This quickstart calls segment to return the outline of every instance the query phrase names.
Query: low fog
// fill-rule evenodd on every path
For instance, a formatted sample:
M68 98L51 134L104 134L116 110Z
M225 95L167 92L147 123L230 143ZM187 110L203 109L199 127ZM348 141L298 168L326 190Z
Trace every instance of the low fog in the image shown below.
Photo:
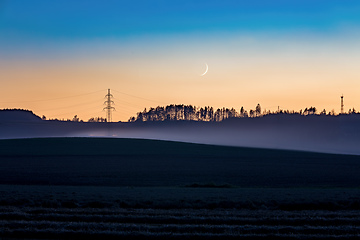
M360 155L360 115L323 116L315 115L308 116L292 115L269 115L264 117L252 118L228 119L221 122L170 121L166 122L104 123L74 122L44 121L30 112L2 111L0 115L0 139L47 137L108 137L154 139L221 145L278 149L299 150L330 153L353 154Z

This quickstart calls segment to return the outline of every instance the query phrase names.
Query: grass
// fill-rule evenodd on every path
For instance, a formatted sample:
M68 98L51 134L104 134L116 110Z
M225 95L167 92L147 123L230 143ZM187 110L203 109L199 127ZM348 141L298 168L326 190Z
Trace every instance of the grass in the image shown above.
M183 186L201 187L208 183L213 183L213 187L226 186L271 188L278 187L360 187L360 156L341 155L304 152L217 146L151 140L129 139L68 138L67 138L54 138L50 139L32 139L0 140L0 184L37 185L92 186L174 187Z
M193 188L235 188L236 186L229 184L223 184L207 183L192 183L194 184L189 184L184 186L184 187Z
M358 224L359 212L349 211L334 212L324 211L304 211L298 212L276 211L251 211L247 210L237 211L211 210L168 210L146 209L101 209L78 209L74 210L61 208L15 208L0 208L0 224L1 236L17 238L75 239L80 237L94 239L98 238L107 239L123 238L130 239L181 239L185 238L196 239L244 238L249 239L271 239L275 237L279 239L301 239L305 238L324 239L332 238L353 239L358 236L360 229Z
M248 157L263 158L268 157L272 158L281 157L286 157L290 158L299 155L302 157L315 157L319 156L338 157L342 155L330 154L325 154L308 152L284 150L260 149L255 148L235 147L189 143L157 140L139 139L108 138L31 138L27 139L6 139L0 140L0 156L100 156L123 155L148 155L165 155L188 156L195 157L208 156L219 157L223 156L228 157Z
M331 211L344 210L360 210L360 193L359 189L353 189L341 188L337 189L325 188L304 189L298 188L198 188L176 187L136 187L130 188L126 187L62 186L10 185L0 185L0 206L25 207L58 208L68 208L75 209L79 208L118 209L120 208L153 209L236 209L241 210L246 209L253 210L257 209L268 210L285 210L289 211L302 210L327 210Z
M150 140L128 139L67 138L33 139L0 140L0 239L76 239L80 238L93 239L187 239L239 239L303 239L307 238L324 239L332 238L355 239L359 236L360 202L360 156L326 154L303 152L216 146Z

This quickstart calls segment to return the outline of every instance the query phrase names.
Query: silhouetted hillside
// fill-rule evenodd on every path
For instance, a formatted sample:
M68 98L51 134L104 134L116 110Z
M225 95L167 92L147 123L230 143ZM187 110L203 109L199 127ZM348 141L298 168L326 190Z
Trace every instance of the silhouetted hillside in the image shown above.
M46 137L101 137L134 138L166 140L219 145L280 149L299 150L331 153L360 154L360 114L328 115L320 115L280 114L272 114L260 117L229 118L219 122L215 121L189 121L183 120L171 121L146 121L109 123L103 122L85 122L41 121L39 117L28 111L5 111L1 114L6 117L7 121L0 121L0 139Z
M360 156L354 156L264 149L233 147L137 139L83 138L42 138L40 139L22 139L0 140L0 184L68 185L73 186L79 185L157 187L167 186L206 187L200 184L214 183L206 186L214 187L218 186L223 187L226 182L228 186L253 187L360 187L360 177L358 173Z
M0 110L0 122L36 122L41 121L41 118L33 113L33 112L29 110L19 109L4 109Z

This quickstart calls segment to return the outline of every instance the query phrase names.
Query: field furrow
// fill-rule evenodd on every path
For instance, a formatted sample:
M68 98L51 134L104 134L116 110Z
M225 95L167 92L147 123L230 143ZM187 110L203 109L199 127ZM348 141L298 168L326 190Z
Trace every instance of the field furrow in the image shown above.
M95 238L101 236L110 239L118 237L128 237L133 239L164 238L178 239L187 237L203 239L217 239L221 237L231 238L235 237L271 239L273 237L282 239L301 239L308 238L325 239L329 238L348 239L360 237L360 219L357 212L351 211L334 212L326 211L299 211L295 212L279 211L269 211L209 210L194 210L190 209L174 210L132 209L110 209L106 210L92 209L80 209L22 208L2 208L0 212L0 231L2 237L11 238L52 238L59 238L74 239L78 237Z

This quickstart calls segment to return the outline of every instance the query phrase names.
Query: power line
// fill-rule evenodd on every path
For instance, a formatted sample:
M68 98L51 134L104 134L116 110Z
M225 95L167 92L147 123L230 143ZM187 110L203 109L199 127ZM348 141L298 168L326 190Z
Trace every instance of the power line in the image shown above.
M118 100L119 102L120 100L120 104L124 103L128 105L132 105L134 108L137 107L143 108L143 106L140 106L140 105L128 102L114 97L114 99Z
M107 110L107 117L108 121L111 121L111 112L116 109L112 105L115 103L111 99L117 99L124 109L125 112L132 113L133 110L129 110L132 108L134 109L139 108L143 108L142 105L135 104L130 101L130 102L122 100L123 99L114 98L112 94L110 94L110 89L108 89L108 93L105 97L108 99L104 102L107 106L102 110ZM72 98L89 95L97 93L104 91L105 89L92 92L63 97L54 98L48 99L33 100L27 101L14 101L0 102L1 103L29 103L42 102L53 101ZM92 101L68 106L53 108L41 109L35 107L33 111L51 111L51 112L63 109L69 109L88 105L98 102L97 101ZM116 90L112 90L121 94L135 98L159 104L164 104L164 103L146 98L133 95L122 92ZM92 107L83 109L79 111L72 111L60 114L49 114L55 116L61 116L68 115L74 113L80 113L85 111L89 109L93 109L98 107Z
M122 109L120 110L125 109L127 109L129 111L137 111L137 108L133 107L130 106L130 107L126 105L120 104L118 104L118 107Z
M56 98L50 99L37 100L27 101L18 101L4 102L0 102L1 103L21 103L36 102L40 102L51 101L64 99L77 97L82 96L84 96L100 92L105 91L103 90L105 89L93 92L82 94L75 95L71 96Z
M95 100L97 101L94 101L83 103L78 104L69 106L62 107L56 108L46 109L42 109L34 108L34 110L41 111L54 111L63 109L67 109L76 107L88 105L93 104L99 102L99 100Z
M135 96L130 94L124 93L116 90L112 90L121 94L122 94L132 97L145 100L148 101L154 102L160 104L158 103L162 104L166 104L165 103L149 99L141 97Z
M56 115L57 116L62 116L72 114L82 113L83 112L90 109L95 109L95 108L99 109L102 107L100 106L95 106L88 108L80 110L79 112L79 110L68 112L63 113L59 114L50 114L50 116ZM100 113L103 111L99 111L96 113Z

